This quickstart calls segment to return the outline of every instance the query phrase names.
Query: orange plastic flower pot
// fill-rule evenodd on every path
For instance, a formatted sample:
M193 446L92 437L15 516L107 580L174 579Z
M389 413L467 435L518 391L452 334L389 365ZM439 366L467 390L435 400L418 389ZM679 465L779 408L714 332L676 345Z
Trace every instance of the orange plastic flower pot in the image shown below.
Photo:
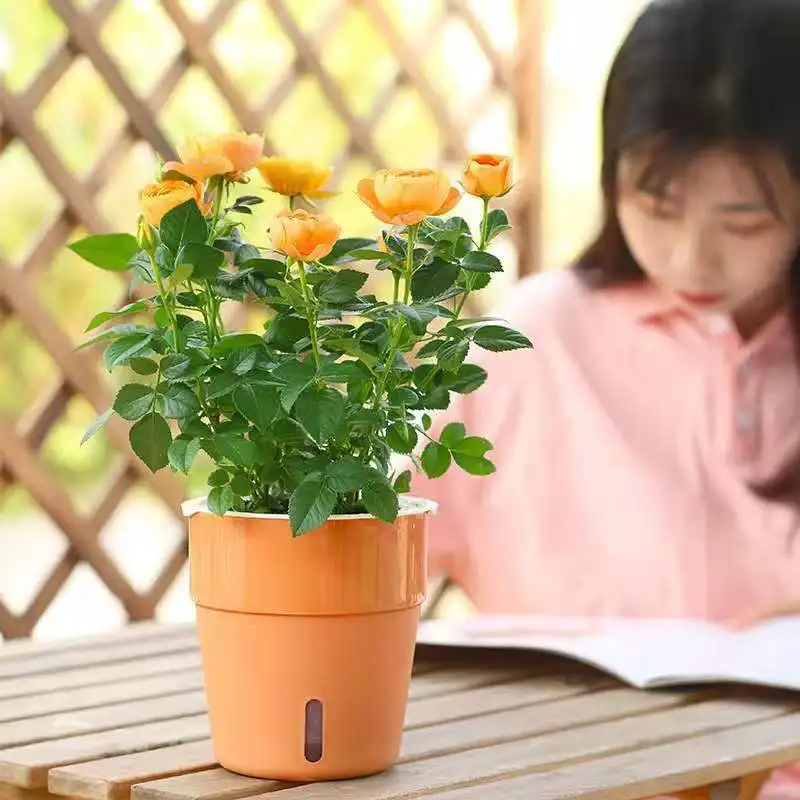
M357 777L377 773L393 765L399 755L420 610L426 592L426 516L436 508L431 502L407 499L394 525L363 515L332 517L324 526L294 539L286 516L231 514L219 518L194 501L183 506L189 520L190 583L195 604L215 757L223 767L244 775L287 781L311 781Z

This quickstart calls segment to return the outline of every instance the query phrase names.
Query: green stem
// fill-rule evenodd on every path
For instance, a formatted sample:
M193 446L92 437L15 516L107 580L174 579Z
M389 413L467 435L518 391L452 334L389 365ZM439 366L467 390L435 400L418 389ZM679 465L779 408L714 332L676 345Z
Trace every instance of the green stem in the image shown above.
M408 228L407 253L405 275L404 298L403 302L407 305L410 299L411 285L414 269L414 248L418 224L407 227Z
M171 298L164 285L159 267L152 253L148 252L149 258L157 284L158 291L169 320L173 335L175 352L179 352L179 332L177 319L171 305Z
M317 314L316 303L308 287L305 270L306 266L304 262L298 262L299 268L299 277L302 293L305 301L307 317L308 317L310 337L315 364L318 371L320 367L320 356L317 327Z
M479 247L479 251L485 251L487 236L487 227L490 198L483 198L483 207L480 242ZM466 290L455 308L455 315L458 317L472 289L472 274L467 274L467 286Z

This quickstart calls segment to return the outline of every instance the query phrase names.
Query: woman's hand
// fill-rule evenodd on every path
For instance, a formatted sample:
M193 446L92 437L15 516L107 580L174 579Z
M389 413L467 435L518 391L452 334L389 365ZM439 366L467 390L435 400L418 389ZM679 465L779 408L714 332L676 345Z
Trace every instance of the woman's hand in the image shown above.
M726 626L735 629L744 629L765 621L775 618L797 615L800 615L800 599L773 606L750 611L726 621Z

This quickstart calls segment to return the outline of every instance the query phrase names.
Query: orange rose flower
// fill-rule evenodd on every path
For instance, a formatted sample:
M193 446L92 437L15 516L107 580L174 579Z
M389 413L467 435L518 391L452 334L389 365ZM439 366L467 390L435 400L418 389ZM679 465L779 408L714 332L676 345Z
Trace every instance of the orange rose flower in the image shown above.
M385 223L393 225L411 225L419 223L428 216L438 216L452 209L458 202L461 196L458 190L450 185L450 181L442 172L429 169L415 170L383 169L377 171L371 178L360 180L357 191L360 197L378 219Z
M287 196L303 196L316 199L333 196L335 192L322 189L323 185L329 180L332 174L332 168L317 165L309 161L292 159L280 157L263 157L257 164L257 168L268 187L274 192Z
M167 212L193 198L200 205L195 187L178 180L168 180L157 183L152 183L143 187L139 194L139 204L145 222L157 228L162 218Z
M164 164L164 171L175 171L197 182L203 182L213 177L225 175L232 180L239 180L255 166L262 154L264 137L256 134L246 134L241 132L222 134L204 134L188 138L179 151L180 161L171 161Z
M298 210L283 210L274 217L271 232L274 247L291 258L300 261L315 261L325 257L331 252L342 230L330 216L311 214L302 208Z
M476 154L469 159L464 171L463 184L467 193L485 199L500 196L509 191L512 185L511 172L511 158L492 154Z

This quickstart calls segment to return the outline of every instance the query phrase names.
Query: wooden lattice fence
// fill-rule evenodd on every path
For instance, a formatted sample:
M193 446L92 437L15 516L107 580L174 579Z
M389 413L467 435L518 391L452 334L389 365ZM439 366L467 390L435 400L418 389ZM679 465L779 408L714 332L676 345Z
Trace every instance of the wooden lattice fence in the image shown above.
M514 219L519 274L535 269L539 244L539 115L542 0L515 0L517 41L510 54L495 46L491 26L481 20L468 0L424 0L436 10L413 38L401 29L382 0L328 0L314 30L299 26L294 13L297 0L262 0L294 51L294 62L266 96L254 102L226 69L212 46L214 36L241 0L220 0L202 19L190 13L180 0L160 0L160 6L182 39L182 46L146 97L133 89L100 36L105 23L118 5L134 0L97 0L92 4L70 0L48 0L67 33L23 90L13 91L0 83L0 155L16 141L23 144L63 204L22 258L16 260L0 255L0 328L14 321L48 353L61 374L18 419L0 417L0 495L14 484L20 485L64 535L69 546L22 613L12 613L0 599L0 634L6 638L29 635L79 563L86 562L121 603L130 620L150 618L185 563L185 542L179 542L146 592L136 590L99 541L101 533L128 492L136 485L145 484L177 516L186 487L166 470L154 476L130 454L127 427L119 418L107 424L106 435L122 459L90 513L80 513L69 493L51 473L41 457L41 446L74 397L83 396L99 414L111 404L112 392L98 366L100 351L78 351L55 315L42 304L36 284L47 280L50 264L77 231L102 232L113 230L98 201L120 160L141 141L166 159L174 157L174 147L160 123L160 114L188 70L200 68L210 80L240 126L249 131L264 131L265 118L279 108L301 79L313 78L327 105L347 129L347 143L333 160L335 185L352 159L362 159L373 169L386 165L375 132L401 90L414 89L437 129L441 164L457 165L470 151L467 133L491 95L505 95L514 111L517 187L508 204ZM88 62L124 111L125 120L85 176L75 177L36 122L37 110L77 59ZM351 7L357 7L394 56L393 77L376 94L368 111L355 113L319 55L322 46ZM469 31L492 77L473 107L455 110L421 65L425 54L453 18ZM266 152L281 152L267 137ZM120 301L126 289L120 280Z

